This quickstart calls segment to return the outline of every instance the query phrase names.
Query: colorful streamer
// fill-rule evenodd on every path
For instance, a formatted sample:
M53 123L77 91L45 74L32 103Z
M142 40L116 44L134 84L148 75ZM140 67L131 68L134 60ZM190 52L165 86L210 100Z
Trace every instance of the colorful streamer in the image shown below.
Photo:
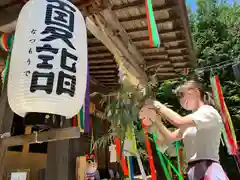
M86 87L85 102L85 113L84 111L85 115L84 128L84 132L85 132L89 134L90 134L90 80L89 67L87 64L87 83Z
M12 49L13 34L4 33L0 35L0 49L4 50L5 51L10 51L11 47Z
M3 90L6 82L7 76L7 75L9 67L9 62L10 54L8 54L5 64L5 66L3 70L3 75L2 88L2 92Z
M133 161L133 157L132 156L128 156L128 164L129 174L129 178L130 180L134 180L134 174Z
M156 180L157 179L156 176L156 172L153 158L152 153L150 142L148 138L148 133L146 129L148 128L142 123L142 127L145 135L145 142L148 155L149 164L151 172L152 180Z
M179 179L180 180L184 180L184 178L182 176L177 170L168 158L163 154L162 155L167 162L173 170L177 175Z
M181 147L180 146L179 153L179 161L180 171L179 171L183 177L184 174L183 166L184 162L184 158L183 156L184 152L184 149Z
M137 160L140 170L141 174L143 178L143 180L147 180L146 173L145 173L143 165L139 154L138 153L137 151L136 158L137 156Z
M178 165L178 173L179 171L182 175L181 161L180 156L181 151L180 153L180 146L181 146L179 141L177 141L175 142L176 148L177 161Z
M123 155L122 156L123 157L119 157L121 156L121 143L120 140L116 137L114 140L114 142L116 146L116 150L118 158L120 161L120 162L124 176L128 176L128 169L126 161Z
M80 132L85 132L84 129L85 113L85 105L82 106L84 107L82 107L77 115L73 117L73 127L78 127L80 128ZM93 114L95 111L95 104L91 103L90 104L90 109L89 107L90 114Z
M173 165L167 157L162 153L161 152L157 143L157 136L154 132L153 137L154 141L158 155L160 159L161 164L163 168L165 175L167 179L168 180L170 179L171 180L171 177L166 164L165 161L166 161L169 166L170 164L170 166L177 175L179 179L180 180L184 180L182 175L181 174Z
M147 19L148 29L149 35L150 47L160 47L160 40L158 31L156 23L154 16L153 8L152 5L152 1L150 0L145 0L145 4Z
M158 155L163 169L165 175L167 179L167 180L171 180L171 177L169 173L165 162L162 156L162 154L157 143L157 137L156 133L153 133L153 138L157 152Z
M230 115L229 114L228 110L225 103L222 90L221 87L220 81L218 76L214 75L216 76L212 76L210 80L212 87L212 91L214 95L214 99L216 104L221 111L221 114L223 122L225 128L223 132L224 133L223 137L224 135L225 144L226 144L228 148L228 152L232 155L237 155L238 151L238 147L234 130Z

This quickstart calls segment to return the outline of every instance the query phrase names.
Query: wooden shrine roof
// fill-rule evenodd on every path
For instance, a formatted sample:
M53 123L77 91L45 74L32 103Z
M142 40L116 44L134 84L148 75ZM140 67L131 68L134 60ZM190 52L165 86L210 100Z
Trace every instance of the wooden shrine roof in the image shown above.
M91 17L93 21L96 14L103 21L103 27L111 31L108 35L114 36L115 44L121 50L125 50L124 55L128 54L125 58L143 74L150 75L157 74L159 79L162 80L179 77L179 76L183 69L189 67L195 59L189 26L186 6L184 0L152 0L155 17L161 41L161 48L150 48L144 0L95 0L98 4L94 6L91 4L94 0L82 1L84 0L75 0L72 2L81 9L85 16ZM100 86L109 90L118 86L119 85L118 70L119 70L113 54L106 46L89 31L88 32L88 52L90 72L92 81L92 85ZM2 25L10 23L16 19L22 5L20 4L21 0L0 0L0 17L8 17L4 19L0 18L0 32ZM124 47L119 45L122 43Z

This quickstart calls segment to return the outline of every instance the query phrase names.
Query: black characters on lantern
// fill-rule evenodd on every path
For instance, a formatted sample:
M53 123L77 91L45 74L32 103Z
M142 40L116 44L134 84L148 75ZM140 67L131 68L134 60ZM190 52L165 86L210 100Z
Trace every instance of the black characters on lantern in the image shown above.
M65 3L59 0L47 0L47 2L54 2L59 4L57 5L49 4L48 3L46 12L45 23L47 25L46 29L40 34L47 34L48 36L40 40L45 41L52 41L57 39L61 39L63 41L70 47L73 49L75 49L70 39L73 37L74 23L74 12L76 12L76 10L72 7Z
M68 4L60 0L45 0L48 4L46 9L45 22L46 28L39 34L42 36L39 41L44 44L36 46L36 53L38 53L38 59L40 60L36 67L38 70L34 71L32 75L32 80L30 90L30 92L34 93L38 90L44 91L48 94L51 94L54 88L54 80L57 81L56 94L60 95L64 93L72 97L75 95L76 85L76 65L78 58L76 55L74 55L76 49L72 41L74 29L74 21L76 9ZM67 47L53 47L52 43L56 41L61 41L65 43ZM53 73L54 66L54 62L58 61L60 64L60 68L57 74L55 70ZM31 34L36 34L36 31L31 30ZM60 56L60 59L56 58Z
M54 73L52 72L47 73L43 73L35 71L34 71L32 75L32 80L30 89L30 93L31 91L32 93L38 90L44 90L47 94L51 94L53 89L54 75ZM40 79L42 79L46 80L46 84L44 85L38 84L38 83Z
M75 75L71 75L67 74L62 71L60 71L59 74L58 79L58 83L56 92L59 96L60 95L63 93L67 93L72 97L74 96L75 90L76 81L76 77Z
M44 44L41 48L40 46L36 47L36 52L39 53L38 58L42 60L43 61L37 64L37 68L42 69L52 69L53 67L53 65L48 63L48 61L52 61L57 53L58 53L59 49L55 48L52 48L52 46L48 44ZM45 53L48 52L48 54Z

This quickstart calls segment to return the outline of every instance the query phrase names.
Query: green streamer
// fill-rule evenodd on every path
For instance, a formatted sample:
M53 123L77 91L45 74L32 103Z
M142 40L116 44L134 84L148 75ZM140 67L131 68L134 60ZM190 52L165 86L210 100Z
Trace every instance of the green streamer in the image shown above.
M93 128L92 129L91 137L90 148L90 155L93 151L93 147L94 141Z
M84 106L86 105L83 105L79 113L80 115L80 125L83 130L84 128L84 124L85 118L84 114L85 116L84 110Z
M179 179L180 180L184 180L182 176L177 170L167 157L163 154L163 156L167 162L173 170L177 175Z
M171 178L166 165L163 158L162 154L156 142L157 142L157 137L156 133L153 133L153 139L156 147L157 153L159 157L160 161L164 171L165 177L166 175L167 180L171 180Z
M3 79L2 86L2 90L3 92L4 88L6 81L9 68L10 56L10 52L8 52L8 53L5 66L3 72ZM14 41L14 37L12 34L11 38L8 39L9 47L10 51L12 49L13 41Z
M175 142L176 148L177 159L178 165L178 172L182 172L181 171L180 159L179 154L180 142L178 141Z
M160 47L160 41L157 27L155 19L152 5L152 1L151 0L147 0L148 8L149 16L150 20L150 24L152 33L153 43L155 47Z
M3 76L2 89L3 92L5 84L6 83L7 75L9 67L9 62L10 54L8 54L6 61L6 62L3 72Z

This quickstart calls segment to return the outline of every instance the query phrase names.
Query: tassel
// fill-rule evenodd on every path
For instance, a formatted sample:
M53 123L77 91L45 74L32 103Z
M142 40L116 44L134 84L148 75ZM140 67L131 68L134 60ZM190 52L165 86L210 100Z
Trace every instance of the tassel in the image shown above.
M145 137L145 142L148 155L148 159L151 172L152 180L156 180L157 179L156 176L156 171L153 159L151 147L150 142L148 138L148 133L146 129L146 127L142 122L142 127L144 131Z

